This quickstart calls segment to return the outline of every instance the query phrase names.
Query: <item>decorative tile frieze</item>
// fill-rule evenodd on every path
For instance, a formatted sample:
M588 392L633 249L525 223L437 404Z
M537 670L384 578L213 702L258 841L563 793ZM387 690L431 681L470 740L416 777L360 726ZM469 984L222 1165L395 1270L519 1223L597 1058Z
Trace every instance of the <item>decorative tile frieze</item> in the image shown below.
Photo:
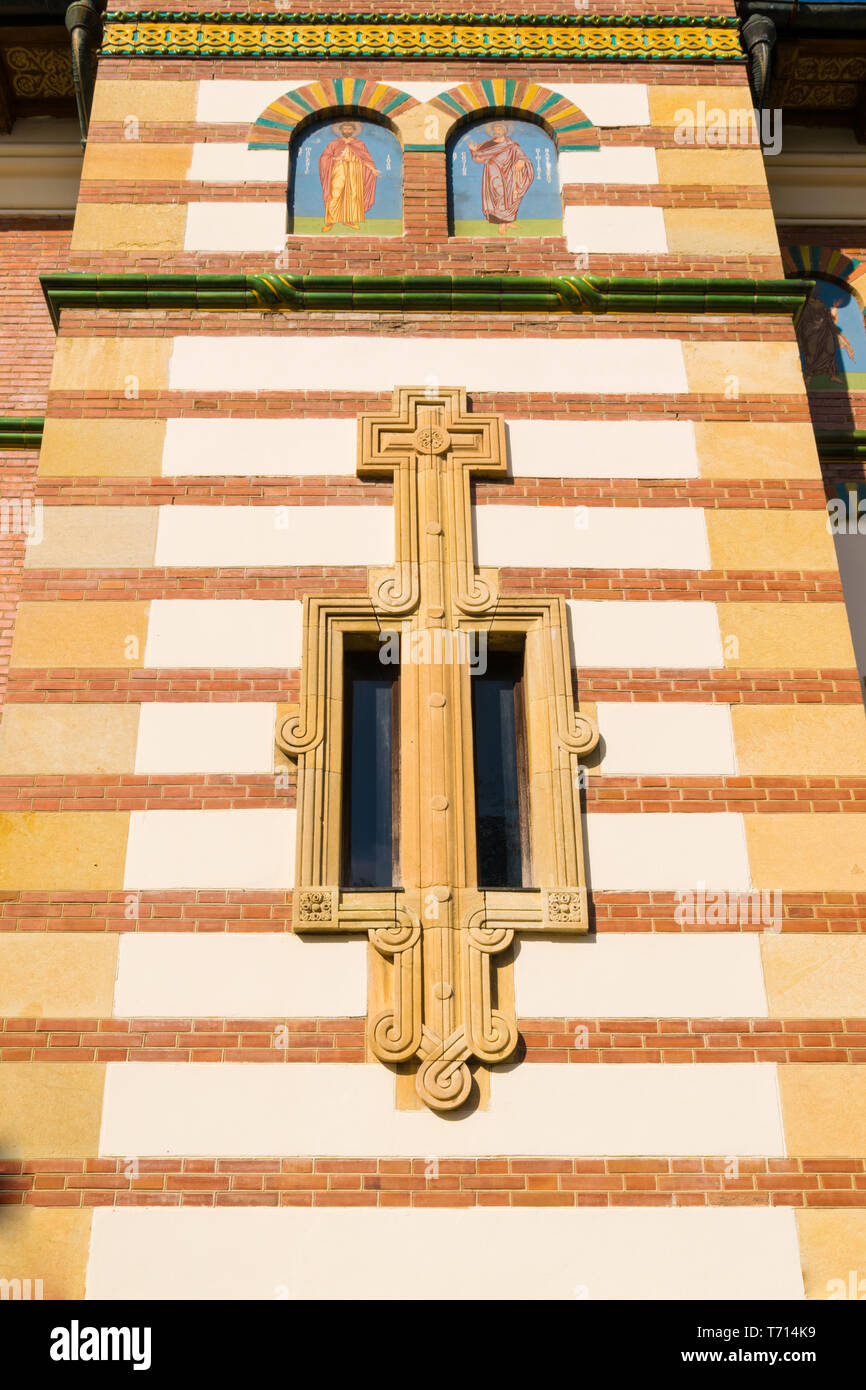
M186 56L359 58L371 56L436 59L449 58L543 60L684 61L743 61L735 17L694 18L687 16L540 16L510 15L478 16L462 12L433 15L322 14L310 13L293 16L288 24L279 13L265 18L258 14L182 13L153 10L110 13L102 51L105 56Z

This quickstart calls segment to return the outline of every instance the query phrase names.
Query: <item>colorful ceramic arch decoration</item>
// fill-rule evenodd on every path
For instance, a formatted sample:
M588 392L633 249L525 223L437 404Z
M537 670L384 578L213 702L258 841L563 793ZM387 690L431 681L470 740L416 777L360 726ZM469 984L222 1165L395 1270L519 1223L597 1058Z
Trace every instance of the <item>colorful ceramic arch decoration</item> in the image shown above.
M806 245L784 248L783 261L787 275L816 280L816 284L799 317L796 329L804 377L809 391L866 391L866 262L852 252L833 248Z
M391 119L406 113L418 104L413 97L378 80L361 78L334 78L320 81L288 91L269 105L250 127L248 149L288 149L297 125L310 117L331 111L374 112Z
M431 101L430 106L446 113L453 124L456 119L480 115L491 109L498 112L506 111L516 116L525 112L542 121L554 138L558 152L570 150L597 150L599 146L598 131L580 108L559 93L525 80L491 78L460 85L441 93Z

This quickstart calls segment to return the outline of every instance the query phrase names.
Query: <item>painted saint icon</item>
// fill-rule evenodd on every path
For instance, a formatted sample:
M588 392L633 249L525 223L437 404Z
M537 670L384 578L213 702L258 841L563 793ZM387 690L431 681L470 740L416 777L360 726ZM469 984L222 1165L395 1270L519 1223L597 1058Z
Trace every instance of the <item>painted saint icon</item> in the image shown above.
M523 197L534 180L533 165L518 143L509 137L506 122L494 122L488 127L489 138L481 143L467 141L472 159L483 166L481 197L483 215L487 221L497 227L500 233L505 233L516 220Z
M324 207L324 219L323 232L330 232L337 222L357 232L375 201L376 187L379 171L367 146L360 138L361 124L356 121L343 121L333 127L336 136L325 146L318 163Z
M806 386L814 390L862 390L866 380L862 364L866 361L866 334L864 330L864 313L855 295L830 281L818 279L815 288L804 306L797 323L796 332Z
M394 235L402 232L402 150L394 134L385 127L369 121L346 118L317 126L304 136L293 156L292 179L293 230L294 234L357 235Z
M555 144L540 126L528 121L495 119L472 127L461 135L452 147L450 161L450 191L453 234L460 236L500 236L504 235L557 236L562 235L562 217Z

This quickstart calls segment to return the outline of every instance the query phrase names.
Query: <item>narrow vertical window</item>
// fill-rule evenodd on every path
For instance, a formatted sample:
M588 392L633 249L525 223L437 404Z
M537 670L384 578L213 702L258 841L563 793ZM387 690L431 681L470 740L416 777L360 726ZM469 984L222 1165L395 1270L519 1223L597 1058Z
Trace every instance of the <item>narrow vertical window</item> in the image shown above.
M489 652L486 673L472 676L478 876L479 886L490 888L520 888L530 884L528 778L523 691L523 654Z
M376 651L348 652L345 663L344 700L344 749L343 884L350 888L390 888L399 885L398 832L398 666L383 665Z

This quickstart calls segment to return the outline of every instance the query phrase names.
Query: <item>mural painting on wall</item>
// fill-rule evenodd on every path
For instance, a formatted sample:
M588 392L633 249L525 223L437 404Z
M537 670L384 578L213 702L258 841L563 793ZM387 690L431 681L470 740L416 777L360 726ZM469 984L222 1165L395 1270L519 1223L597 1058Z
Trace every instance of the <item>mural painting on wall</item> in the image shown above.
M562 235L562 216L555 143L537 124L526 121L495 119L471 127L458 138L451 151L451 188L453 231L455 235L479 237L500 235L557 236Z
M294 159L292 231L297 235L349 235L385 236L402 234L402 150L396 136L385 127L370 121L347 118L316 126L308 131L299 142Z
M856 285L866 273L866 263L848 253L832 249L813 247L792 247L783 252L787 271L803 277L814 279L816 284L799 317L796 330L805 382L810 390L848 391L866 390L866 328L863 305L856 291L866 287L866 281Z

